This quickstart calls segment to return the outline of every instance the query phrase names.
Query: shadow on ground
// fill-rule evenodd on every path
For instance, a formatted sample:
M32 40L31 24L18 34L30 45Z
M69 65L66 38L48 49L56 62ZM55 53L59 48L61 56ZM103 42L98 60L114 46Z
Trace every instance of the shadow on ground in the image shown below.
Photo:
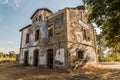
M25 67L18 65L14 63L9 63L5 64L0 64L0 80L120 80L120 69L102 68L103 67L97 68L93 67L89 68L91 67L87 68L89 67L85 68L81 68L76 71L71 71L55 70L50 70L40 69L39 67L35 68L37 67Z

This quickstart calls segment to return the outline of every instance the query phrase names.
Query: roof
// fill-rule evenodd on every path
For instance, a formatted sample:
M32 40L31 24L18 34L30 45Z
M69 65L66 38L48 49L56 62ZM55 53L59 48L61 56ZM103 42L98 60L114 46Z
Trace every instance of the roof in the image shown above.
M21 31L29 27L31 27L31 24L28 25L19 30L20 31Z
M79 9L85 10L85 6L82 5L80 6L75 7Z
M35 14L36 13L40 10L46 10L52 13L54 13L52 11L47 8L40 8L36 10L33 14L30 19L32 19Z
M72 7L66 7L66 9L78 9L85 10L85 7L81 5L82 6Z

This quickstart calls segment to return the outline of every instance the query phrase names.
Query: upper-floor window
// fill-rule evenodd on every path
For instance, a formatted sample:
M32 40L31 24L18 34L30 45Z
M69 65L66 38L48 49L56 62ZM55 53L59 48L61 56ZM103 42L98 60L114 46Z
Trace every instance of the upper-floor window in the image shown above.
M29 43L29 34L30 33L26 34L26 43Z
M90 35L90 31L89 31L85 29L83 29L83 40L90 41L91 39Z
M38 20L37 16L36 18L36 22Z
M90 41L90 37L88 37L88 41Z
M83 30L83 39L86 40L87 40L87 32L84 28Z
M39 20L38 17L34 17L32 20L33 23L37 22Z
M53 36L53 24L50 24L48 27L48 38L54 37Z
M64 20L63 22L64 14L63 13L58 15L57 16L55 19L54 25L54 29L60 29L62 27Z
M35 33L35 41L39 40L39 30L36 30Z
M39 21L41 22L42 21L41 14L39 17Z

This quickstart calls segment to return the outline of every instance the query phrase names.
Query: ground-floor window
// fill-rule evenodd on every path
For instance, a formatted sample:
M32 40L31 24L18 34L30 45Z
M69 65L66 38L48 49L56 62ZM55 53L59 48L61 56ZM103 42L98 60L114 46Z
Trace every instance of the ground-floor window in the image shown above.
M78 56L78 59L83 59L84 55L83 56L83 51L79 51L77 52Z

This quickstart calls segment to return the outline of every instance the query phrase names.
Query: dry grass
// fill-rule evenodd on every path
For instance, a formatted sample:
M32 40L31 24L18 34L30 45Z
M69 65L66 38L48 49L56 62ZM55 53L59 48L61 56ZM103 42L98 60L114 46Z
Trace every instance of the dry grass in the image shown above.
M87 68L79 69L78 71L70 72L72 71L67 72L69 71L65 72L60 70L49 70L41 69L38 67L27 67L21 66L17 64L13 63L8 63L6 64L0 64L0 80L120 80L120 70L118 69L109 69L100 67L100 68L93 67L91 68Z
M9 61L14 61L15 59L16 58L11 58L7 57L5 58L0 58L0 61L11 60Z
M3 64L11 62L16 62L16 59L15 58L11 58L7 57L8 58L0 58L0 64Z

